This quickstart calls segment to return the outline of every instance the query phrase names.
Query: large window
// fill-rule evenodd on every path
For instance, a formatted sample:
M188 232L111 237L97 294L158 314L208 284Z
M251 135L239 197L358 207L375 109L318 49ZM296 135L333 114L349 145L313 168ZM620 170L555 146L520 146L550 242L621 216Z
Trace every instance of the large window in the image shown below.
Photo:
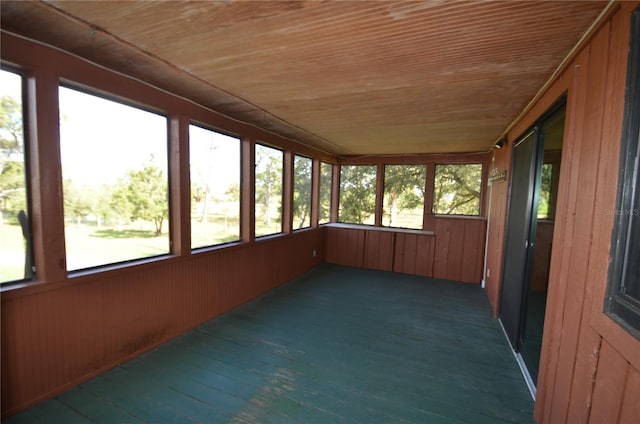
M434 214L457 215L469 215L476 216L480 215L480 206L482 171L482 164L437 164L435 170L434 193L434 199L432 211Z
M240 236L240 143L239 139L225 135L191 124L189 128L190 152L191 210L191 247L195 248L214 245L239 240Z
M294 158L294 176L293 180L294 184L293 199L293 229L299 229L311 226L311 202L312 180L312 159L296 155Z
M340 188L339 211L339 222L361 224L368 224L373 225L375 221L376 176L376 166L342 165L340 172Z
M385 165L384 186L383 213L382 224L386 226L418 229L422 229L424 210L424 190L426 178L426 166L422 165Z
M640 153L640 9L633 13L631 45L627 78L627 93L621 154L617 208L605 212L616 216L612 237L612 247L608 294L605 300L605 312L623 327L640 340L640 189L639 163Z
M319 203L318 208L319 223L326 223L330 221L331 206L331 202L333 170L333 165L327 163L321 162L320 169Z
M283 165L283 152L279 150L262 145L256 143L255 152L255 234L258 237L282 232Z
M60 106L61 154L63 183L66 257L68 270L76 270L169 253L168 221L167 128L166 117L62 86L59 90Z
M15 73L2 70L0 74L0 99L1 103L0 116L0 270L0 283L5 282L32 278L32 265L31 244L26 176L24 134L23 128L22 87L22 77Z

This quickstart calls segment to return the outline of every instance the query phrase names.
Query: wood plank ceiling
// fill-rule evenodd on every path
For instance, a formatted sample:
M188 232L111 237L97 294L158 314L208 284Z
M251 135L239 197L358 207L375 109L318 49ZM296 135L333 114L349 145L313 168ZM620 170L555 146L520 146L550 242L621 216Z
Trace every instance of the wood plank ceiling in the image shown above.
M248 122L331 153L342 155L441 153L486 151L535 95L605 6L606 2L532 1L193 1L172 2L144 1L2 1L2 29L22 34L66 50L97 63L144 80L240 120Z

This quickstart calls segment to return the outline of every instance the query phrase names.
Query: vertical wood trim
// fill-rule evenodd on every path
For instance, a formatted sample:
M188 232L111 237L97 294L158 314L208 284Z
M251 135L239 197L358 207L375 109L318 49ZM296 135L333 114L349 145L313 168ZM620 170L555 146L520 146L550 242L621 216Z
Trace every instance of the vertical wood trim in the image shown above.
M332 164L332 180L331 197L330 218L330 222L338 222L339 218L339 209L340 187L340 165L336 164Z
M629 364L607 343L603 342L600 354L597 377L593 393L593 405L588 422L595 423L621 423L620 419L621 411L629 368ZM575 421L573 417L569 417L569 421Z
M250 138L243 138L241 141L241 202L240 208L241 212L241 229L240 227L241 240L248 243L255 241L255 141Z
M49 72L37 70L27 75L27 87L26 98L27 106L28 144L31 211L31 220L32 224L34 261L36 268L36 278L41 281L56 281L66 277L66 264L62 178L59 131L59 99L58 95L59 81L57 76Z
M382 225L384 190L384 164L378 162L377 166L376 177L376 192L375 213L374 222L377 227Z
M425 196L424 201L423 224L423 230L433 230L435 227L435 218L432 212L432 208L434 197L435 163L427 163L426 166Z
M480 210L479 209L480 216L487 217L488 211L488 179L490 164L487 156L482 162L481 185Z
M283 176L282 209L282 232L288 234L292 233L293 227L293 185L294 183L293 178L294 156L292 152L288 150L284 151Z
M621 409L619 420L620 423L640 423L640 402L637 400L640 399L640 371L630 367L628 371L627 382L624 392L624 397Z
M535 415L540 422L551 422L555 401L556 383L566 297L567 293L568 267L571 255L570 241L574 225L572 220L567 218L572 214L576 202L579 168L579 160L581 148L579 141L582 137L585 105L585 94L582 89L588 76L589 50L588 45L578 56L574 62L571 74L571 85L568 92L564 138L563 165L560 171L559 195L556 213L556 221L564 223L554 228L554 249L561 254L551 259L547 309L543 339L535 411Z
M171 253L175 255L189 255L191 251L191 223L190 180L189 129L189 119L184 116L174 115L169 118L169 199L170 227Z
M320 159L315 158L312 160L311 203L311 212L310 216L311 222L311 227L316 228L318 227L319 219L320 191L320 171L321 163Z

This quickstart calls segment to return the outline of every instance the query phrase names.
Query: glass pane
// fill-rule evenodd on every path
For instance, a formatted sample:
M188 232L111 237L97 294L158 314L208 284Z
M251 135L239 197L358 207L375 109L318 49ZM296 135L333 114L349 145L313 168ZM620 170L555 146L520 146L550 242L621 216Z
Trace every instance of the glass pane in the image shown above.
M482 168L482 164L447 164L445 165L436 165L434 187L434 202L432 212L438 214L473 215L477 216L480 215L480 200L481 190Z
M165 117L119 103L60 86L60 120L67 270L75 270L169 253L168 219L167 122Z
M321 162L320 169L320 180L319 219L319 223L326 223L330 221L331 203L332 175L333 169L333 165L327 163Z
M312 168L312 160L301 156L294 156L294 182L293 205L293 229L297 229L309 227L311 223L310 215L311 211Z
M386 226L418 229L422 229L424 210L424 191L426 175L426 165L385 165L384 188L383 211L382 225Z
M235 138L193 125L189 126L190 153L191 209L191 247L195 248L214 245L239 240L240 236L240 140Z
M262 145L256 144L255 153L255 160L256 164L255 173L255 235L258 237L282 232L282 204L283 164L283 152L279 150Z
M343 165L341 169L339 210L339 222L374 225L375 221L376 176L377 166L365 166Z
M550 219L550 211L551 191L553 168L553 164L547 163L542 165L542 169L540 189L537 216L538 219L544 219L542 220Z
M30 228L28 218L24 140L23 135L22 90L22 77L17 74L2 70L0 74L0 98L1 102L0 115L0 265L0 282L28 279L32 277Z

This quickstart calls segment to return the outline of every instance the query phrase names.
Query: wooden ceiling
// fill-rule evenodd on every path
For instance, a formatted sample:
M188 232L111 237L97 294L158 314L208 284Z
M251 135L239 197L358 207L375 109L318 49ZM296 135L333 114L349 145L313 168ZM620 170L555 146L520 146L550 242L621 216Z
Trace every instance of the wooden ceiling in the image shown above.
M603 2L537 1L271 1L18 1L1 1L2 29L31 37L194 100L210 108L331 153L342 155L476 152L487 150L535 95L607 4Z

